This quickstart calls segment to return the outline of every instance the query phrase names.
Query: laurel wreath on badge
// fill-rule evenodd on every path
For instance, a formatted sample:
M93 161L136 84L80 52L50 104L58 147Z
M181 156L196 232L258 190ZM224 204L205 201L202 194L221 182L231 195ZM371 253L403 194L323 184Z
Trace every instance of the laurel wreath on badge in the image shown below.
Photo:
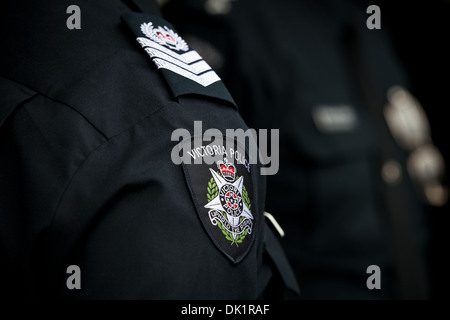
M217 221L217 225L225 236L227 240L231 241L230 245L235 245L238 247L244 240L248 233L249 229L247 229L242 233L236 236L235 240L232 235L229 231L224 228L220 221ZM216 185L215 181L212 177L208 183L207 189L207 193L208 203L212 201L213 199L217 197L219 192L217 184ZM250 211L251 208L251 203L245 186L243 186L242 193L243 201ZM225 212L221 211L220 212L226 217ZM242 217L241 218L240 222L246 218ZM236 179L240 178L237 175Z
M141 31L150 39L160 44L168 47L171 49L179 51L187 51L189 48L186 42L174 31L166 26L162 27L162 26L154 27L151 21L150 23L145 23L141 24Z

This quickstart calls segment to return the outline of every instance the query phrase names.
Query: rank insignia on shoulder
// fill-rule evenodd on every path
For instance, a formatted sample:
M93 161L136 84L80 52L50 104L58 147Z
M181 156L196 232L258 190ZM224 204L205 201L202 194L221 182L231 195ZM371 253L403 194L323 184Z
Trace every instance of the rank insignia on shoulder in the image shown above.
M202 164L197 161L189 163L183 160L182 164L190 192L200 219L208 235L219 250L235 263L242 261L250 250L254 240L256 231L255 224L257 218L252 175L246 151L236 142L226 137L227 143L226 147L216 141L201 147L195 147L189 152L196 161L199 157L203 158ZM189 145L194 139L183 142ZM183 146L184 151L190 147Z
M191 50L186 42L176 33L171 25L160 17L149 14L131 12L122 15L122 20L135 35L137 41L142 47L152 60L156 66L162 73L172 92L175 97L188 94L198 94L224 100L229 102L235 105L234 101L219 77L195 50Z

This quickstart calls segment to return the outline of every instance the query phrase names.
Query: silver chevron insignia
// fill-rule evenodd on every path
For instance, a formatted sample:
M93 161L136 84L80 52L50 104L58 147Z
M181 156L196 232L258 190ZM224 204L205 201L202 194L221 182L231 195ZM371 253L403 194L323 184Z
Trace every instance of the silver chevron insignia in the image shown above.
M177 53L147 38L141 37L137 38L138 43L142 46L151 58L158 68L166 69L195 82L205 87L209 86L211 84L221 80L219 77L194 49L193 50L180 54Z

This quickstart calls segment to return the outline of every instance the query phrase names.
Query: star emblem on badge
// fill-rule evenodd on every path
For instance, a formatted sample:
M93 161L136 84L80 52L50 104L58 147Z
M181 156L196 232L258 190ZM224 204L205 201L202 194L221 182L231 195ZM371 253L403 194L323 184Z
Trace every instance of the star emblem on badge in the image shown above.
M227 162L220 161L218 164L219 169L222 174L222 176L210 168L210 171L219 191L216 197L204 206L205 208L210 209L210 212L217 211L224 213L230 227L229 231L235 240L237 235L243 231L237 229L241 222L247 219L253 220L254 218L242 197L243 193L244 178L242 176L235 180L235 167Z

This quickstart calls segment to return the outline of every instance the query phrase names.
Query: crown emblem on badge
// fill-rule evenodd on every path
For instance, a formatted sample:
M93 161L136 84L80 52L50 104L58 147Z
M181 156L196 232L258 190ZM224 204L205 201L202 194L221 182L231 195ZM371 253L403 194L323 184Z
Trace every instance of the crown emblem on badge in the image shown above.
M219 161L218 160L217 165L224 179L229 182L233 182L235 180L236 174L236 168L231 162L230 164L226 158L225 157L224 161Z
M140 28L143 33L150 39L161 45L168 47L170 49L180 51L187 51L189 48L186 42L175 32L171 29L166 26L162 27L162 26L154 27L151 21L148 23L142 23Z
M253 223L254 218L250 210L251 205L249 196L244 184L244 177L240 176L236 181L236 166L229 162L225 157L223 162L221 159L217 163L220 173L210 169L212 177L208 184L207 192L208 202L204 207L209 209L208 214L212 225L219 227L227 239L237 246L242 243L247 235L252 233Z

